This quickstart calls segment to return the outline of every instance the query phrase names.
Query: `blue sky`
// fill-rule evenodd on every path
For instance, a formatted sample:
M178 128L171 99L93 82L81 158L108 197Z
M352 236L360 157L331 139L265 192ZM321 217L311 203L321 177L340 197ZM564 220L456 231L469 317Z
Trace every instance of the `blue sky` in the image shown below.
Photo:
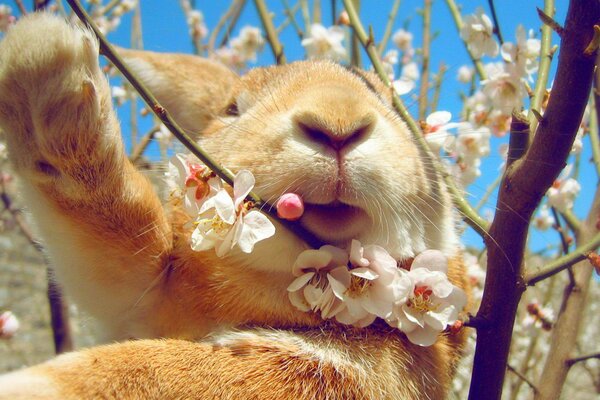
M434 71L442 61L449 67L442 89L439 109L450 111L458 119L462 105L458 94L468 88L456 81L456 72L461 65L469 63L468 55L457 33L445 1L437 0L433 3L432 20L432 30L436 37L432 44L431 66ZM185 18L177 1L142 1L142 19L144 48L155 51L192 53L193 49L189 36ZM535 7L543 8L543 0L525 2L514 0L496 1L498 17L505 41L513 41L517 25L522 24L527 30L532 29L539 35L540 24ZM472 203L476 203L488 186L500 173L498 167L501 161L497 149L499 144L506 142L507 138L493 139L491 155L483 160L482 178L467 188ZM419 47L421 42L421 18L417 11L422 5L422 0L403 0L393 30L403 27L414 33L414 47ZM373 25L375 37L381 38L392 1L376 0L363 0L361 14L363 23ZM582 217L589 206L597 182L597 178L588 162L591 153L586 149L582 156L581 194L576 206L576 213ZM288 61L304 59L304 51L296 34L292 27L288 27L280 35ZM230 2L211 2L197 1L197 6L203 13L210 32ZM110 41L125 47L129 47L130 17L126 16L118 30L108 36ZM249 1L241 17L234 35L245 25L260 26L260 21L251 1ZM531 241L532 248L540 249L557 242L556 232L550 231L545 233L533 233ZM268 0L267 5L275 16L275 24L279 25L285 18L281 1ZM473 13L479 5L489 14L488 1L463 1L463 15ZM269 48L265 47L254 66L269 65L275 62ZM562 23L566 15L567 0L557 0L556 5L556 20ZM466 243L478 247L482 245L481 239L474 233L468 231L465 237ZM324 25L330 25L332 20L328 1L322 1ZM129 106L120 109L120 120L128 121ZM151 126L150 117L140 120L141 132ZM495 196L491 196L486 206L490 213L495 204ZM415 111L414 100L407 99L407 105ZM301 12L297 12L297 21L302 24ZM558 43L558 38L554 34L553 43ZM338 1L338 11L342 8ZM363 63L368 59L363 56Z

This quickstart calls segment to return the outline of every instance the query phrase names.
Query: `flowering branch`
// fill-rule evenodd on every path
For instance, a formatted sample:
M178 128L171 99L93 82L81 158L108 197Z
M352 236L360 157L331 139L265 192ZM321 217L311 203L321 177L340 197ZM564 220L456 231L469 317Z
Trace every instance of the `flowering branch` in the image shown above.
M211 170L224 181L231 186L233 185L233 175L229 170L218 164L187 135L162 105L157 100L154 96L139 80L135 75L125 64L84 10L78 0L66 0L77 15L95 34L99 41L101 53L111 61L135 89L158 118L177 139L195 156L199 159ZM250 192L247 198L254 202L255 207L267 212L274 218L305 241L309 246L317 248L321 246L321 241L308 231L298 224L278 218L274 207L265 202L254 192Z
M399 97L393 92L392 99L393 105L408 128L420 149L430 158L436 171L444 180L452 196L454 202L459 211L463 214L465 221L477 232L482 236L486 235L488 223L482 218L478 214L464 198L461 191L456 185L452 177L440 163L437 157L433 155L428 145L425 140L419 127L412 117ZM386 86L391 87L391 83L383 66L372 37L367 36L354 7L350 0L343 0L344 7L348 13L351 25L357 37L365 49L369 57L375 71L379 77Z
M531 273L526 276L525 279L527 286L533 286L539 282L552 276L568 268L581 261L586 259L589 253L596 250L600 245L600 234L596 234L590 241L567 254L551 262L535 273Z
M267 40L269 43L273 53L275 60L277 64L281 65L287 63L286 58L283 52L283 47L280 42L275 28L273 24L271 16L265 4L264 0L254 0L255 5L258 12L267 36Z
M543 196L562 170L576 136L590 90L595 58L583 53L593 36L593 27L600 17L600 4L594 0L584 0L570 2L554 88L543 121L538 127L531 146L522 158L515 161L506 169L499 193L495 217L485 241L488 249L488 266L483 298L478 315L491 320L491 328L478 330L476 350L469 399L500 399L516 312L521 296L527 284L523 277L523 261L530 218Z
M459 9L454 0L446 0L446 3L448 6L458 31L460 32L464 26L462 19ZM479 76L480 80L486 80L486 74L481 60L477 59L467 45L466 41L463 40L463 42L471 60Z
M554 52L551 47L552 39L552 29L548 24L543 24L541 29L542 33L541 39L540 58L540 63L538 69L536 83L530 103L530 111L528 116L531 132L535 132L538 124L538 119L534 112L539 113L544 98L546 94L546 86L548 82L550 67L553 58ZM554 0L545 0L544 7L544 11L546 15L554 16L555 11ZM532 135L529 140L534 140Z
M377 47L377 49L380 55L383 54L388 42L391 35L392 29L400 6L401 0L394 0L391 11L388 16L388 20L385 28L383 37L381 41Z

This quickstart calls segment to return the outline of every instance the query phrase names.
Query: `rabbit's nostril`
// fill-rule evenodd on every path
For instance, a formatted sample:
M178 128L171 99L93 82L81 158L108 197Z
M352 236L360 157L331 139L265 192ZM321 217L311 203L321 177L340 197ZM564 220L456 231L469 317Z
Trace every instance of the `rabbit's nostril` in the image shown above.
M373 124L371 118L364 118L356 122L344 123L330 124L318 119L313 115L308 113L297 116L294 120L295 124L300 131L312 141L323 144L338 151L351 144L360 142L367 137L371 130Z

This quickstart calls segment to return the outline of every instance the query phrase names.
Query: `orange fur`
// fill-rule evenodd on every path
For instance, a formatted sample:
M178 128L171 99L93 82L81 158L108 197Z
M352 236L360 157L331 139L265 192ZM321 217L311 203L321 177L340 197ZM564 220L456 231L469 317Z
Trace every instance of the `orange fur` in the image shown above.
M212 253L190 250L188 218L177 206L163 207L148 181L128 162L119 138L121 132L111 106L108 84L97 65L97 45L90 33L45 14L28 16L14 27L0 46L0 124L7 133L10 156L22 179L23 189L61 283L80 306L98 318L108 340L163 338L198 340L139 340L90 349L59 357L45 364L0 377L0 398L211 398L444 399L464 340L463 335L442 334L436 344L426 349L409 343L401 333L380 322L364 329L345 327L293 308L285 290L292 280L291 264L306 245L280 225L274 238L259 243L251 255L235 251L221 260ZM180 55L167 55L123 50L126 59L163 103L208 152L233 170L250 169L256 177L258 194L272 200L287 190L301 193L310 206L300 223L327 241L343 247L352 238L385 246L398 259L409 258L429 247L439 249L451 258L449 277L458 286L468 288L458 250L450 199L440 178L429 166L430 160L416 148L402 120L392 111L389 90L372 74L349 70L329 62L307 62L253 70L241 78L211 61ZM353 215L342 219L327 213L338 201L355 208ZM235 104L241 115L229 115L228 105ZM343 150L332 151L331 142L343 143Z

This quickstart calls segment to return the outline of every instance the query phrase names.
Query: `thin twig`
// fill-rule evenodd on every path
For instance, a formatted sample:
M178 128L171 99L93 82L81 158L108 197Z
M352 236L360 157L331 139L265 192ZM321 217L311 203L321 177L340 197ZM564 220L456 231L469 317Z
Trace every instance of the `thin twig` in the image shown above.
M584 361L591 359L600 359L600 351L599 353L595 353L570 359L566 361L569 366L571 366L575 364L576 363Z
M266 33L267 39L269 43L273 53L275 60L277 64L281 65L287 63L286 58L283 52L283 47L280 42L270 14L265 4L264 0L254 0L255 5Z
M351 36L351 65L355 67L362 68L361 55L360 51L361 49L360 42L357 36L355 31L353 29ZM353 6L357 13L361 12L360 11L360 0L353 0ZM374 39L372 35L369 35L370 41L373 41Z
M488 0L488 2L490 9L494 26L494 32L498 38L499 41L501 45L504 43L500 28L500 25L497 16L495 7L494 0Z
M18 8L22 16L27 15L28 13L22 1L23 0L14 0L16 5Z
M459 10L454 0L446 0L446 3L448 6L458 31L460 32L464 24ZM480 60L475 57L465 41L463 40L466 49L478 75L481 81L486 79L486 74L484 69L483 64Z
M321 9L321 4L320 0L313 0L313 20L312 18L313 23L317 24L321 24L322 20Z
M160 131L160 126L155 126L149 131L145 134L132 150L131 154L129 158L133 164L137 163L151 142L154 137L156 133Z
M78 0L67 0L74 11L78 16L95 34L99 41L101 53L107 57L132 85L154 113L169 130L190 152L201 160L204 164L229 185L233 185L233 174L229 170L218 164L188 136L167 111L127 66L98 29L80 4ZM262 209L283 225L303 239L310 247L317 248L321 246L322 242L299 224L277 218L276 209L265 202L255 192L250 192L247 198L253 202L258 209Z
M488 185L484 194L474 208L477 212L478 211L485 205L492 194L498 187L502 180L502 176L501 174L497 176L497 177L493 182Z
M244 8L247 3L247 0L240 0L241 4L235 11L230 20L227 26L224 34L219 44L219 48L225 46L229 40L234 29L238 22L242 12Z
M528 274L525 279L527 285L531 286L558 273L582 260L586 259L589 253L596 250L600 245L600 233L594 236L589 242L575 249L570 253L556 259L543 267L537 272Z
M538 392L538 390L536 386L526 377L509 364L507 364L507 369L528 385L534 392Z
M380 55L383 55L391 34L396 17L400 6L401 0L394 0L391 11L388 16L388 20L385 28L383 37L377 48Z
M299 10L300 3L296 3L291 9L287 1L288 0L282 0L284 8L284 12L287 16L286 20L277 28L277 33L281 32L287 23L291 23L295 30L300 40L304 39L304 33L303 31L295 19L295 13Z
M436 171L444 180L457 208L462 214L466 222L477 232L482 236L486 236L487 230L488 222L481 218L478 214L464 198L461 191L456 185L453 178L445 169L441 164L438 159L431 151L422 134L420 129L399 97L394 92L392 98L393 106L406 124L421 151L428 155L431 160ZM391 88L391 83L383 67L378 53L373 41L369 39L353 6L351 0L343 0L344 5L349 16L350 22L356 34L366 51L373 65L374 70L385 85Z
M540 63L538 67L537 78L530 104L530 111L528 116L531 132L530 141L532 141L536 131L539 121L535 114L540 112L542 103L546 94L546 87L548 83L550 68L553 57L552 44L552 28L544 23L541 28L542 34L541 38L540 59ZM544 7L544 12L549 15L554 16L554 0L545 0Z
M227 22L228 19L232 18L238 8L243 1L238 0L234 0L230 6L220 17L212 31L207 44L208 50L211 53L215 51L215 45L218 35Z
M418 114L420 120L424 120L426 116L427 112L428 99L427 95L429 88L429 70L431 41L431 16L432 0L424 0L423 19L423 33L421 75L419 91Z
M434 112L437 111L438 106L441 93L442 84L444 80L444 76L448 69L445 64L441 61L438 71L438 73L434 75L433 82L434 87L433 90L433 94L430 107L430 112Z

